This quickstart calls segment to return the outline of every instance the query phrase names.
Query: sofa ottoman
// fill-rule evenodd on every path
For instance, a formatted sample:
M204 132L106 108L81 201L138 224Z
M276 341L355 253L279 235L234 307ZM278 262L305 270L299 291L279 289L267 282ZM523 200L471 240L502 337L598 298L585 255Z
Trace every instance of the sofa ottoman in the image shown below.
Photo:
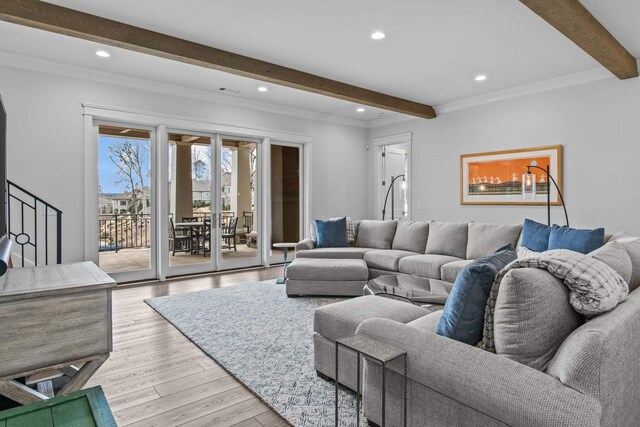
M357 328L365 319L380 318L392 320L406 324L430 314L430 310L405 302L378 296L368 295L324 306L314 310L314 362L315 368L319 375L331 379L335 379L335 340L355 334ZM357 360L355 354L344 348L340 349L339 377L340 383L352 389L356 389L356 368Z
M361 259L328 259L306 258L297 258L287 267L286 278L286 292L288 296L313 295L336 296L361 296L369 274L366 262Z

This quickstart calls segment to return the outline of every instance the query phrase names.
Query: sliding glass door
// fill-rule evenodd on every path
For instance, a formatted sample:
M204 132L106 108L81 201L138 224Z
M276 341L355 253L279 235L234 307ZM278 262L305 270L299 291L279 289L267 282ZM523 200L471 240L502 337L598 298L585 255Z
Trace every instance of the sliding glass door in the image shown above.
M187 131L169 130L166 135L167 145L167 178L165 182L168 187L165 210L167 217L167 252L166 256L168 267L167 272L168 276L212 271L216 269L215 258L216 248L212 246L215 234L215 203L214 190L217 180L214 165L216 139L214 135Z
M87 153L89 178L86 193L97 200L95 206L86 209L87 221L86 259L91 259L120 283L231 269L283 263L283 250L272 245L279 243L295 243L302 239L305 207L304 198L304 145L236 135L167 127L161 124L154 127L134 124L92 120L87 126L86 140L92 143Z
M155 232L156 226L154 205L156 197L155 172L154 163L157 147L154 129L124 125L102 123L97 125L98 179L98 198L97 261L101 268L119 281L145 280L156 277L156 245Z
M219 136L220 146L219 174L220 178L219 205L219 235L218 244L220 269L236 268L263 265L262 252L260 201L260 168L262 144L260 140L227 135Z

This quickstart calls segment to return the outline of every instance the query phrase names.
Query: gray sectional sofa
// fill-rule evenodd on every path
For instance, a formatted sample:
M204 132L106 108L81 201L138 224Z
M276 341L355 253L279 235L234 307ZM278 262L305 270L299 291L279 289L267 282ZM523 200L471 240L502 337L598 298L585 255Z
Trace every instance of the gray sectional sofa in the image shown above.
M613 310L588 320L570 306L568 289L562 281L544 269L527 268L510 270L503 278L495 305L493 328L495 353L435 334L442 312L379 296L362 296L316 309L314 315L314 346L315 368L321 376L333 378L335 371L335 340L357 333L407 351L408 426L636 426L640 417L640 342L637 331L640 325L640 240L626 237L606 245L612 264L629 285L630 295ZM438 223L399 223L391 237L391 226L364 221L364 231L353 247L337 249L316 248L307 240L298 246L299 259L332 259L323 257L349 257L361 271L366 266L369 277L381 274L415 274L435 280L455 280L458 271L472 259L489 253L507 243L517 244L520 227L467 223ZM381 425L382 370L379 365L365 359L361 383L365 415L371 425ZM401 425L404 400L402 366L391 363L386 372L386 425ZM356 386L356 357L343 347L339 352L340 382L353 390ZM322 291L323 280L314 282L315 292ZM403 242L403 236L415 236L413 240ZM338 282L332 290L341 289Z
M355 332L407 351L408 371L408 426L599 426L616 427L637 426L640 422L640 341L637 331L640 325L640 289L635 290L613 310L587 321L572 311L563 285L547 272L535 268L509 271L496 307L496 342L500 344L496 354L435 334L440 312L433 313L407 321L420 313L407 313L404 319L385 318L381 315L363 321L356 327ZM381 370L379 365L365 361L363 384L364 414L373 423L381 426ZM401 366L392 366L387 371L387 425L401 425L403 400ZM340 355L341 374L353 376L355 359ZM635 275L640 267L637 263Z
M522 229L521 225L486 224L482 223L423 221L386 221L365 220L355 223L355 240L351 246L342 248L317 248L315 242L309 238L296 245L296 260L288 268L286 286L288 296L314 295L359 296L367 280L382 275L413 275L446 282L450 289L458 273L474 259L491 254L497 249L509 243L516 246ZM344 261L337 267L335 259ZM354 273L345 276L345 270ZM339 272L331 268L341 268Z

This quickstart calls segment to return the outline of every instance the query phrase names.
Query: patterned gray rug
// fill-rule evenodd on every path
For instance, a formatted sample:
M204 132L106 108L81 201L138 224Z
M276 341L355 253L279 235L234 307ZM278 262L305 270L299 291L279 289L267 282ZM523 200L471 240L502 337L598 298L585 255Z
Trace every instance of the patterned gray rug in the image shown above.
M287 298L283 286L271 281L252 283L247 283L232 287L149 299L145 301L268 405L295 426L334 426L334 384L317 377L313 362L313 312L315 308L342 300L338 298ZM343 388L340 394L340 426L355 426L355 394Z

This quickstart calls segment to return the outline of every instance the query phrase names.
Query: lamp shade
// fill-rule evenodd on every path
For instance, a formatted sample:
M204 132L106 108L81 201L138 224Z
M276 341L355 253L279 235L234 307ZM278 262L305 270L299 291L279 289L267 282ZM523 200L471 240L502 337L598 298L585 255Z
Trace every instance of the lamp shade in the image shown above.
M536 174L526 173L522 175L522 195L524 200L534 200L536 193Z

